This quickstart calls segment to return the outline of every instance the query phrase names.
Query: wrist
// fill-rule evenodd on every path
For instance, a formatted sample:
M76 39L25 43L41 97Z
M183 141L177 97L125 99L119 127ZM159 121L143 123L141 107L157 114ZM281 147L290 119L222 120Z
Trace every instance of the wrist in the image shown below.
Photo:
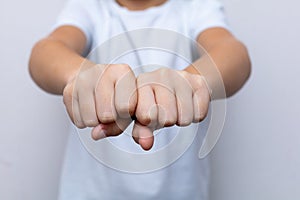
M195 74L202 75L201 72L192 65L191 65L187 67L182 71L190 72L188 73Z
M205 84L210 96L210 100L214 99L212 97L213 92L210 86L206 77L196 68L192 65L191 65L187 67L182 71L185 71L192 74L197 75L199 75L202 79Z
M64 88L70 83L74 81L79 74L81 72L86 69L91 68L89 67L95 66L95 63L93 63L90 61L82 57L80 57L76 62L76 64L72 65L74 67L70 68L69 69L65 74L64 78L63 76Z

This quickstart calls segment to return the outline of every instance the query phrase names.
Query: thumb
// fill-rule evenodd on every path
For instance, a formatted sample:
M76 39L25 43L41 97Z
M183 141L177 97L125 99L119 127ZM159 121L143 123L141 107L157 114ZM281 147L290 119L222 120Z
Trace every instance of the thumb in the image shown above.
M133 127L132 136L136 143L137 143L145 150L149 150L152 148L154 141L153 131L150 127L140 124L136 119Z
M106 124L100 124L93 128L91 134L92 138L95 140L103 139L103 138L111 136L117 136L121 134L129 125L132 121L130 118L128 119L118 119L117 122L110 123Z

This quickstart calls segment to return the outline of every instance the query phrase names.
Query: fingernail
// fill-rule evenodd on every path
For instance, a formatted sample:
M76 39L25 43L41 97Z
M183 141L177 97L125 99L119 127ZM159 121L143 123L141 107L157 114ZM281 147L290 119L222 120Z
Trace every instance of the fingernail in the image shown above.
M100 130L98 133L99 139L102 139L106 137L106 131L104 130Z
M99 140L105 138L106 138L106 130L102 129L102 126L99 125L93 129L92 132L92 138L95 140Z

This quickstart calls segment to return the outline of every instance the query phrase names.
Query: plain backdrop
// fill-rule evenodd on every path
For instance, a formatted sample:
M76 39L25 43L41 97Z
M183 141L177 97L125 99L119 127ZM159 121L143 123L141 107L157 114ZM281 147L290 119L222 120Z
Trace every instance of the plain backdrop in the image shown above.
M243 89L236 95L228 100L227 120L221 137L211 155L212 165L212 181L211 194L212 200L264 200L268 199L277 200L300 200L300 100L300 65L300 46L299 1L293 0L284 1L260 0L245 1L237 0L223 0L226 10L229 22L236 36L242 40L248 47L252 60L253 68L251 77ZM65 1L56 0L48 1L26 0L28 1L0 1L0 125L0 200L51 200L56 199L59 178L65 142L67 137L68 119L64 110L61 97L50 95L42 91L32 82L28 73L27 66L31 48L36 41L47 34L55 20Z

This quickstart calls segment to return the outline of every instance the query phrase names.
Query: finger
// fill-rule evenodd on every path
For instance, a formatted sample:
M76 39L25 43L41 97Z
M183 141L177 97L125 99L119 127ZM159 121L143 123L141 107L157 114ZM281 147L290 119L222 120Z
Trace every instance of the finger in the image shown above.
M155 128L167 127L175 125L177 121L177 111L176 100L175 96L174 91L166 86L156 86L154 92L155 96L155 100L158 106L157 105L158 111L158 121L159 127Z
M84 128L87 126L85 126L81 117L79 105L79 103L77 99L73 98L72 103L72 107L74 123L78 128Z
M182 126L187 126L192 123L194 114L193 111L193 101L192 90L190 86L185 79L182 84L182 82L177 85L177 87L175 87L176 98L177 112L177 125Z
M143 125L149 126L152 127L157 125L157 121L158 113L157 106L155 100L154 94L152 89L150 86L146 85L147 86L142 86L138 88L138 101L135 115L136 115L137 120Z
M133 127L133 131L132 133L134 140L145 150L149 150L152 148L154 141L153 131L148 127L141 124L137 121L136 120Z
M83 90L79 90L78 92L79 100L78 105L79 103L79 107L81 118L83 122L86 127L94 127L98 125L99 124L96 112L96 108L94 99L94 95L93 91Z
M74 122L74 118L73 107L72 109L73 105L73 85L69 84L64 88L63 95L63 101L66 108L68 114L72 122L75 124Z
M92 129L92 130L91 134L93 139L96 140L102 139L106 137L113 136L117 136L121 134L129 125L132 121L131 119L117 119L118 122L114 122L109 124L100 124Z
M206 92L208 91L202 89L201 91L200 89L195 91L193 97L194 115L193 122L199 122L203 120L204 120L207 115L209 106L210 99L209 92Z
M119 117L124 118L130 118L135 112L137 102L136 79L134 75L131 70L130 70L117 81L115 88L115 107Z
M91 134L92 138L95 140L99 140L107 137L105 130L103 128L103 124L100 124L96 126L92 129Z
M115 121L117 117L116 111L114 105L114 81L110 76L106 76L105 73L108 73L105 71L99 79L95 89L95 96L96 110L97 116L101 124L102 123L111 123Z

